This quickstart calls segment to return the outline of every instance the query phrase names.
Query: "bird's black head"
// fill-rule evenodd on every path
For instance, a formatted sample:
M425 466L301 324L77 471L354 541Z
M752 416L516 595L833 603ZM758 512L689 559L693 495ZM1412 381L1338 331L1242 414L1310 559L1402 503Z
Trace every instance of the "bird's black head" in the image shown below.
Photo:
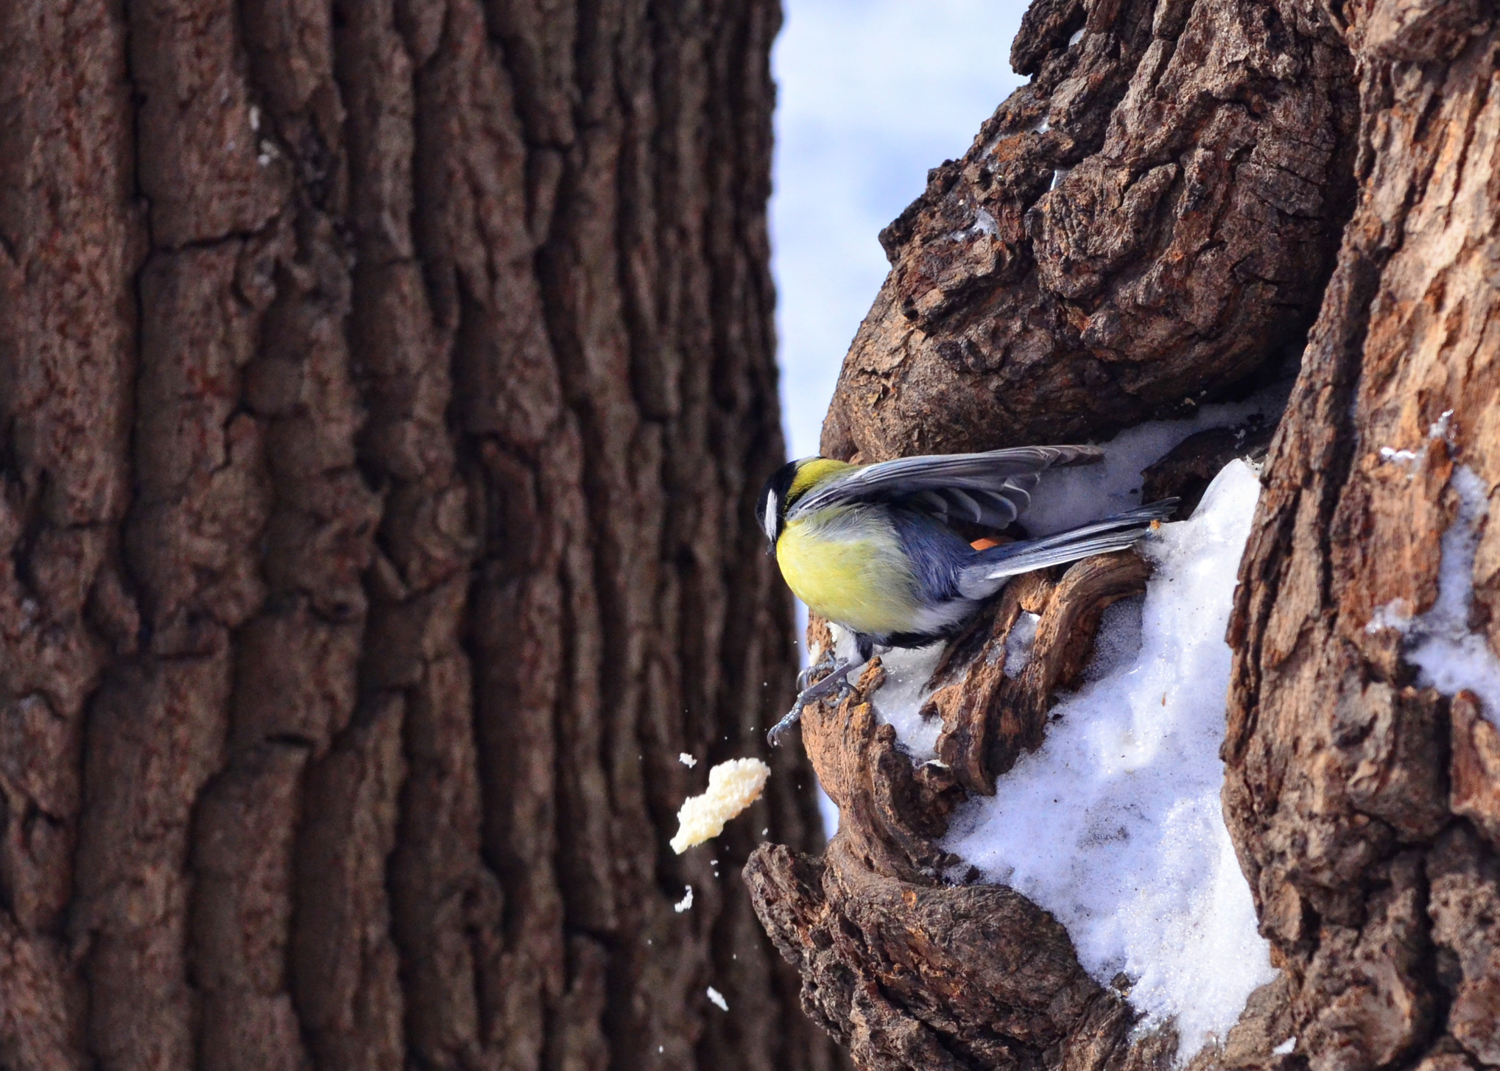
M756 509L757 524L766 535L773 550L785 524L785 517L791 495L791 490L801 462L791 461L779 468L767 481L763 488Z

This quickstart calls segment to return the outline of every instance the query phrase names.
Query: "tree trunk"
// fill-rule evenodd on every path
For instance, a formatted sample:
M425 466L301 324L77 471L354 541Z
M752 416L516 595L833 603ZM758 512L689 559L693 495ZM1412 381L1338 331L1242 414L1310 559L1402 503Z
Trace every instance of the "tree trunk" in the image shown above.
M544 5L464 0L0 3L0 819L0 1064L12 1068L827 1068L840 1058L795 1009L795 983L755 925L744 888L717 875L742 860L762 830L809 850L821 841L808 767L788 751L777 755L767 798L716 845L677 859L666 850L676 808L714 760L764 751L763 730L787 705L796 664L789 606L749 520L756 491L781 459L766 231L775 3ZM709 984L729 1000L729 1016L707 1003Z
M1448 1071L1500 1062L1500 707L1500 526L1482 523L1500 480L1500 75L1500 28L1491 4L1410 0L1336 4L1294 0L1035 0L1012 52L1016 68L1035 77L996 112L964 160L934 169L927 192L882 235L894 267L850 351L824 430L824 452L871 460L907 453L1093 438L1244 388L1311 324L1300 375L1270 453L1229 635L1235 656L1226 735L1224 813L1281 976L1257 992L1222 1046L1183 1056L1196 1070L1237 1067L1355 1071L1398 1065ZM804 1002L865 1068L1151 1069L1172 1062L1171 1025L1142 1032L1128 998L1082 971L1068 936L1051 916L1003 885L950 884L940 840L952 809L1042 742L1054 691L1074 677L1105 605L1139 587L1144 574L1127 554L1011 585L975 634L957 646L934 702L944 722L937 763L915 768L864 701L881 677L874 668L845 703L808 714L807 748L844 817L823 858L765 846L746 868L763 922L804 976ZM1472 682L1422 653L1441 613L1467 638ZM1018 680L1001 673L1008 633L1022 609L1041 614L1036 653ZM1154 473L1156 494L1201 478L1202 458L1177 457Z
M1263 930L1281 954L1294 992L1295 1027L1315 1071L1358 1071L1397 1063L1450 1068L1500 1063L1500 770L1494 689L1481 703L1471 681L1424 681L1396 620L1433 610L1441 587L1474 585L1464 627L1500 666L1500 525L1491 517L1466 564L1454 549L1496 500L1500 463L1500 28L1481 4L1388 3L1349 11L1341 31L1358 60L1361 101L1360 192L1289 409L1270 461L1230 633L1237 657L1226 743L1225 811L1256 897Z

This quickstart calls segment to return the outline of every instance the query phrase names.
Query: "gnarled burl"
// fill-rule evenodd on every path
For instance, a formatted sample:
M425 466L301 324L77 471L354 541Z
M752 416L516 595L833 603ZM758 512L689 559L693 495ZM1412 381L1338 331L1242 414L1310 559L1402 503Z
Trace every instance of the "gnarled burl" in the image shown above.
M1334 35L1283 4L1245 0L1040 0L1029 10L1011 54L1015 68L1034 79L997 109L963 159L932 170L926 192L880 235L893 267L850 349L823 432L823 454L874 460L899 455L1100 438L1155 414L1180 413L1242 381L1310 325L1348 209L1354 98L1349 57Z
M824 452L873 460L904 453L1091 438L1229 389L1312 323L1297 387L1273 443L1228 640L1236 651L1225 747L1224 813L1281 976L1256 994L1222 1047L1182 1056L1194 1066L1364 1071L1397 1066L1446 1071L1500 1065L1500 716L1477 691L1433 686L1397 623L1431 609L1443 583L1472 589L1464 624L1494 658L1500 650L1500 527L1479 519L1474 562L1444 571L1444 532L1487 511L1500 473L1500 33L1492 4L1427 0L1099 3L1038 0L1026 17L1014 60L1035 79L998 110L963 161L934 170L928 190L884 235L894 267L851 349L825 429ZM841 811L841 830L821 860L764 848L747 870L763 921L804 977L803 1004L869 1068L1160 1067L1173 1046L1169 1028L1133 1035L1128 996L1086 977L1056 922L1006 888L969 884L935 845L952 808L1042 739L1046 705L1097 621L1097 605L1129 587L1125 575L1095 586L1070 573L1012 585L936 697L943 763L914 768L864 702L874 671L842 708L809 715L803 737ZM1040 645L1031 669L1014 681L968 651L998 641L1022 605L1076 622Z

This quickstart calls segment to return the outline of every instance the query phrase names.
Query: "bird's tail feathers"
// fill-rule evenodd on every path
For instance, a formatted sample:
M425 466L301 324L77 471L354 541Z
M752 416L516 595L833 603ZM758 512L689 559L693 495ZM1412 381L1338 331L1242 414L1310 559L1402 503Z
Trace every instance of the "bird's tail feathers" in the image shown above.
M959 588L967 598L986 598L999 588L1004 580L1012 576L1130 547L1143 537L1153 524L1171 515L1178 503L1178 498L1169 498L1045 538L997 546L981 551L978 559L961 571Z

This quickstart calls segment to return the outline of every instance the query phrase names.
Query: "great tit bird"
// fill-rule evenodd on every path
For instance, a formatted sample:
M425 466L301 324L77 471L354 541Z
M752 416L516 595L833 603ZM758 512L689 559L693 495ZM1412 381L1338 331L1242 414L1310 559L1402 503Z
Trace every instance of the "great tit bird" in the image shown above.
M810 610L852 633L859 659L834 660L828 676L802 689L792 709L767 735L773 747L798 718L804 707L830 694L879 647L919 648L958 635L1011 576L1128 547L1175 508L1177 499L1164 500L1051 536L976 549L950 525L961 520L999 531L1022 515L1045 469L1098 461L1104 452L1090 446L1043 446L951 455L909 457L860 466L822 457L804 458L784 465L766 482L757 509L757 520L767 536L786 582Z

